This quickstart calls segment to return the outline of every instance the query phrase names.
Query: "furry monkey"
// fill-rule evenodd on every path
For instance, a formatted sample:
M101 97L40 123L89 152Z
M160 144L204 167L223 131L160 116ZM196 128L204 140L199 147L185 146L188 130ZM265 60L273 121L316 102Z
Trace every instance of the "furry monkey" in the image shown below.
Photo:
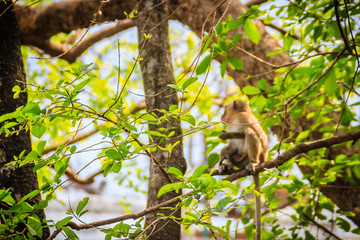
M245 138L231 139L228 140L228 145L223 148L220 153L220 157L219 172L222 174L231 171L235 165L237 167L241 170L246 169L252 172L256 191L259 191L260 186L259 179L259 173L255 174L255 168L258 164L267 160L268 154L268 146L267 148L268 138L266 134L259 123L258 119L253 115L249 106L245 101L237 100L226 105L224 114L221 117L221 121L227 125L227 132L242 132ZM256 233L256 239L261 240L261 207L260 196L255 194L255 211Z

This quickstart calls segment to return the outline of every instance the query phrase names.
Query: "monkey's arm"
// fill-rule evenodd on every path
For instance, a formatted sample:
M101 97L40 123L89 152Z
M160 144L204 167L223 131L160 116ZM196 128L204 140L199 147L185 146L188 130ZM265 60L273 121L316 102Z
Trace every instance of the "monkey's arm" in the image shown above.
M234 138L240 139L244 139L245 137L245 135L244 130L240 130L240 131L233 132L229 132L223 131L220 133L218 137L223 140L232 139L236 139Z

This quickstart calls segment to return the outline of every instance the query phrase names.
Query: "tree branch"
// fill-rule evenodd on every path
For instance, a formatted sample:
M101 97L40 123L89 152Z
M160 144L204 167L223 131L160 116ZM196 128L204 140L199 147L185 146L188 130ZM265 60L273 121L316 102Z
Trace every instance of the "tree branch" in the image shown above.
M99 31L90 37L79 42L78 45L72 46L67 45L66 43L60 44L50 41L39 42L37 45L33 45L43 50L43 54L48 54L53 57L61 56L59 58L63 59L70 63L75 62L77 58L83 54L86 50L96 43L102 40L110 37L122 31L126 30L135 26L135 21L132 19L126 19L121 21L120 21L113 25Z
M293 148L281 154L273 160L262 163L257 166L254 173L258 173L264 171L265 169L277 167L285 163L292 158L302 153L308 152L312 150L331 146L337 144L353 140L356 140L360 138L360 130L354 130L356 131L346 133L331 137L310 142L300 144ZM225 180L233 181L239 178L246 176L251 175L250 171L246 170L242 170L242 171L232 174L224 179Z
M164 202L144 210L135 214L129 214L118 217L100 221L90 223L86 224L81 224L79 225L73 222L70 222L66 225L76 230L81 230L88 229L96 227L110 224L129 219L137 219L157 210L160 208L173 204L177 202L182 198L190 194L191 193L187 193L176 197ZM62 230L57 230L46 240L51 240L55 238L57 234Z

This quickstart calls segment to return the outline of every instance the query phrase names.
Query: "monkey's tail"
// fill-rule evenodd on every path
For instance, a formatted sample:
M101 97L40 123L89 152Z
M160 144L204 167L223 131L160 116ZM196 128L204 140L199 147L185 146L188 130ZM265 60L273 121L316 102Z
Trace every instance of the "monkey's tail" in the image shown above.
M257 240L261 240L261 202L260 195L256 194L258 193L253 193L255 194L255 215L256 231L256 235L255 239ZM258 192L260 192L260 188L259 173L257 173L253 175L253 177L255 186L255 190Z

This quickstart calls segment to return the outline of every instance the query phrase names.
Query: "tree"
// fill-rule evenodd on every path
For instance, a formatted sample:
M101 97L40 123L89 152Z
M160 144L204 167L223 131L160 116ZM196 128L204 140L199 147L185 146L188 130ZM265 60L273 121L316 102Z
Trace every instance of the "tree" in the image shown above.
M320 219L335 223L345 232L359 233L359 228L352 227L343 216L347 217L360 227L359 196L360 167L357 148L359 135L354 108L357 104L358 64L358 52L359 34L353 30L358 23L358 3L331 1L298 1L279 6L268 4L261 8L251 4L262 4L262 1L250 1L247 7L237 1L192 1L146 2L139 5L134 1L75 1L57 2L31 7L15 4L17 18L20 25L22 44L36 47L40 56L47 54L73 64L70 70L56 73L48 71L49 79L57 79L34 88L28 87L34 93L32 100L23 109L35 104L41 111L41 117L23 120L17 112L2 118L2 131L12 137L16 131L15 124L30 129L34 137L38 138L37 147L16 163L25 161L35 163L35 170L45 171L45 166L53 167L56 173L50 178L42 178L42 191L50 201L53 192L62 184L61 177L65 174L73 181L91 183L98 174L120 173L127 162L138 154L147 154L150 160L150 182L148 208L139 213L82 225L74 224L69 217L57 223L53 237L63 230L70 238L75 236L73 231L119 222L115 227L104 230L108 237L145 236L164 240L172 230L176 233L173 238L179 238L179 223L186 228L195 225L203 226L215 236L229 237L231 221L223 226L217 226L210 220L213 215L222 215L239 202L239 185L230 182L250 174L242 170L223 179L212 176L218 172L210 170L217 163L220 141L217 136L221 129L216 122L202 121L205 115L212 117L212 97L224 96L219 90L214 94L208 84L199 81L214 73L210 67L212 60L219 61L220 77L231 76L242 91L229 98L248 99L266 131L270 130L279 138L271 152L271 160L259 166L256 171L263 171L261 180L263 184L261 191L269 207L266 211L276 214L280 208L294 204L293 227L287 228L279 225L275 217L262 217L268 229L263 229L263 238L286 238L286 229L293 239L303 234L309 239L315 237L306 227L313 223L327 234L337 239L337 235L321 224ZM119 74L112 72L116 79L116 91L108 89L111 94L104 94L105 88L100 84L102 77L110 82L112 77L80 61L72 63L89 47L99 41L133 26L138 26L140 53L134 64L126 66L126 77L122 77L118 63ZM187 70L173 81L166 28L168 18L177 20L190 28L201 40L201 48L193 64L185 64ZM90 123L96 124L91 133L100 131L108 143L94 160L102 159L102 169L85 180L79 179L69 164L77 150L72 144L83 137L77 132ZM199 167L192 173L185 173L182 149L182 136L200 131L207 136L207 151L208 163ZM140 104L132 111L128 110L130 88L136 86L136 81L130 77L137 74L135 65L140 60L147 112L138 112ZM74 45L69 35L59 35L86 27L84 35L96 24L116 19L122 20L107 28L102 28L89 37L81 37ZM52 131L75 132L75 136L52 148L54 152L50 157L43 156L48 144L59 140ZM251 239L254 229L251 218L252 203L243 206L241 222L245 225L244 231ZM282 39L283 50L266 31L265 24L282 33L275 38ZM74 217L82 217L88 199L86 197L72 213ZM170 223L152 233L152 227L159 217ZM240 196L246 196L254 187L242 182ZM139 219L132 231L130 225L123 221L130 218ZM92 97L84 102L85 89L91 89ZM56 68L66 69L64 62L56 61ZM295 162L303 175L292 174L291 170L296 169ZM276 26L275 16L283 21L282 28ZM178 93L182 101L178 107L174 90ZM179 206L184 207L185 215L181 218L179 214ZM283 201L277 196L284 192L288 201ZM178 123L180 119L187 126L182 131ZM45 132L51 136L48 142L42 137ZM146 214L147 220L143 229L140 224ZM103 67L102 62L94 60L96 67ZM191 189L181 196L180 189ZM165 212L159 208L171 205ZM204 208L201 204L203 199L208 203ZM218 126L210 131L209 124ZM150 124L148 130L143 130L146 124ZM142 135L149 136L145 143ZM172 98L168 106L165 100ZM14 88L15 95L21 92ZM217 103L222 107L223 99Z
M145 91L146 109L147 113L153 113L157 119L166 118L160 125L149 124L149 130L162 135L171 135L177 140L163 143L164 138L158 138L155 143L165 149L168 144L175 146L169 152L159 147L151 154L151 158L148 188L147 207L152 207L182 194L180 192L169 192L158 198L157 195L161 187L167 184L176 181L166 170L170 167L175 167L185 174L186 166L186 162L183 156L182 141L182 130L180 124L180 118L172 116L167 117L158 109L168 110L175 106L178 107L178 99L175 91L167 86L171 84L176 84L173 74L173 70L171 60L170 46L168 40L168 24L167 19L169 12L167 4L152 0L139 2L139 16L137 19L137 26L138 32L140 57L144 59L140 63ZM153 212L147 215L145 225L148 228L147 235L149 239L180 239L180 225L171 218L159 216L159 212L165 216L172 216L179 219L181 218L181 212L179 207L175 211L171 209ZM171 207L176 207L176 202Z
M6 124L1 124L2 128L12 128L15 133L7 136L2 132L0 142L0 189L5 189L0 193L0 198L4 201L1 205L2 210L2 218L0 222L2 226L10 225L17 221L17 218L23 218L27 226L18 224L15 230L24 234L24 235L33 234L46 238L49 234L48 228L42 229L42 222L45 218L43 208L46 206L40 202L39 188L36 174L32 171L34 164L7 165L14 160L14 156L24 155L31 152L31 142L29 133L21 126L16 127L11 123ZM1 19L0 17L0 46L1 50L0 61L0 92L1 96L0 105L0 115L2 115L1 121L12 118L11 114L27 103L27 91L21 92L26 86L26 82L23 61L20 50L20 35L13 7L10 1L2 1L0 4ZM36 114L36 109L28 108L22 109L21 114L25 119ZM20 203L19 206L28 209L14 217L14 214L19 212L19 209L11 208L11 206L15 201ZM20 92L17 97L13 97L13 88ZM17 234L11 236L16 238Z

